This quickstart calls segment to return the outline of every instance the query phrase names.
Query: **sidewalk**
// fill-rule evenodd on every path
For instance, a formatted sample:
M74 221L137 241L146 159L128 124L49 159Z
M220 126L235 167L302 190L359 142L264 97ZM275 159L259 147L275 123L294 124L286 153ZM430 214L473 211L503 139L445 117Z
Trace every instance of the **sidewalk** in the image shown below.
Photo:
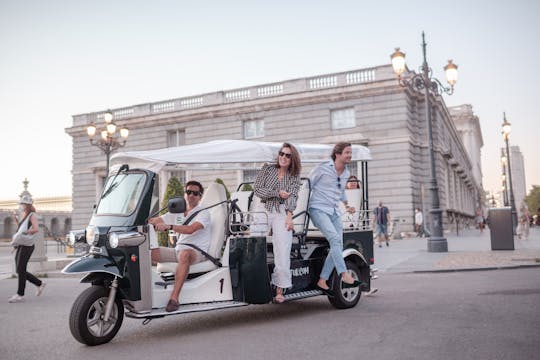
M489 227L481 235L478 229L460 231L459 236L450 233L446 236L448 243L448 253L427 253L427 238L407 238L396 240L391 240L389 247L384 246L380 248L375 245L374 252L375 262L374 266L380 272L394 273L413 272L471 271L530 266L540 266L540 227L535 227L530 229L530 235L528 239L514 239L514 250L491 250L491 241ZM36 273L52 277L65 277L70 275L61 274L60 270L75 258L69 257L64 253L55 251L51 246L47 252L47 268ZM8 247L8 243L0 243L0 247ZM1 279L9 276L6 270L4 275ZM4 264L11 270L12 265Z
M448 246L448 253L427 253L427 238L407 238L396 240L391 240L389 247L384 246L380 248L376 245L374 249L375 265L381 272L427 272L456 271L507 268L526 266L540 266L540 227L530 228L530 234L527 240L514 238L514 250L491 250L490 228L485 229L483 233L476 229L460 231L459 237L455 233L446 235Z

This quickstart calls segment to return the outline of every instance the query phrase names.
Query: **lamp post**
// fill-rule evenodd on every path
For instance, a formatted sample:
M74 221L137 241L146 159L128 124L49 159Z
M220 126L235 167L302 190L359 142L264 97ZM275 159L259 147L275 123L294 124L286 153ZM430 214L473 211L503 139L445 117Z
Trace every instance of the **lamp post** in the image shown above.
M426 59L426 45L424 32L422 32L422 40L423 60L420 73L416 73L411 77L406 79L401 76L406 69L405 60L405 55L398 47L391 56L392 64L394 71L398 77L399 84L412 90L421 93L423 92L426 109L426 116L428 124L429 145L431 172L430 187L432 204L430 212L431 216L432 233L427 242L428 252L447 252L448 248L447 239L443 237L442 211L440 205L435 163L435 152L433 144L432 115L430 100L432 96L439 96L443 92L450 95L453 93L454 85L457 81L457 66L450 59L444 68L447 80L451 87L446 87L437 79L432 77L432 70L430 69Z
M97 129L94 124L90 124L87 128L87 134L91 144L102 150L106 156L106 179L108 176L109 170L110 154L117 149L124 146L129 134L129 130L123 126L120 130L119 133L116 131L117 127L113 120L113 114L109 109L103 116L105 123L105 127L100 131L101 137L95 140L95 137Z
M515 201L513 191L512 178L511 163L509 147L509 140L511 129L511 124L507 121L505 112L503 112L503 122L502 126L503 130L502 132L503 138L505 142L506 148L507 165L508 173L509 200L511 208L512 220L513 234L516 235L517 219L517 214L515 205Z
M509 206L508 199L507 184L506 171L507 155L506 157L504 149L501 149L501 156L502 174L501 181L502 179L502 184L503 202L504 206Z

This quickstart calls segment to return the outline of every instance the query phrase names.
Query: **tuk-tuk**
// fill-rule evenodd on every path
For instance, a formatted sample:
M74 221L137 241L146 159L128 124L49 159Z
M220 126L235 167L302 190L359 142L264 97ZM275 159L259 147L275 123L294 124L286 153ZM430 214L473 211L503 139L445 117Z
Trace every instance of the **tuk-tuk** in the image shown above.
M88 253L64 267L63 273L86 273L81 281L91 285L76 298L71 310L69 324L71 332L77 341L89 345L99 345L110 341L119 332L124 316L143 320L143 325L156 317L213 310L257 304L270 304L275 294L270 282L270 274L273 268L272 237L249 231L260 218L253 212L258 198L241 186L227 198L224 186L218 183L211 183L204 192L200 205L211 214L211 233L210 246L205 261L191 265L188 277L180 293L180 308L173 312L166 312L165 308L173 286L176 263L160 263L152 266L150 252L157 242L154 228L148 225L148 219L160 213L159 202L158 175L177 169L216 170L259 169L263 163L274 162L282 143L259 142L238 140L219 140L206 143L158 150L121 153L113 155L111 172L88 225L84 231L75 231L70 234L70 243L85 242L89 245ZM371 159L368 148L353 144L353 160L358 162L361 188L347 190L348 202L358 210L354 215L344 215L344 257L348 271L361 285L351 288L342 287L341 279L334 272L329 281L333 295L327 298L335 308L344 309L356 306L363 291L369 291L371 285L370 266L373 262L373 236L368 215L367 188L367 161ZM328 242L310 222L308 210L311 187L308 178L302 178L296 209L293 215L294 228L291 255L292 286L285 294L285 302L324 294L316 284L329 248ZM329 159L332 146L317 144L295 144L304 165L319 163ZM166 210L177 213L185 211L184 198L170 199Z

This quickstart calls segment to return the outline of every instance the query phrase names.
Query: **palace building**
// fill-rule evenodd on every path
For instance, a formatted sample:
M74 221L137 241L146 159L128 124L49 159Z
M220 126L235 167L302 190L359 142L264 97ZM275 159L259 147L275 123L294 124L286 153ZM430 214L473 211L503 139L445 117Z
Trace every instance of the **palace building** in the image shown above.
M368 166L369 200L372 209L380 199L389 207L392 217L399 219L400 231L413 231L414 209L419 206L428 217L431 201L429 188L430 172L428 129L424 96L400 86L390 65L375 67L289 80L142 104L132 105L112 110L115 124L129 128L129 139L121 151L150 150L222 139L242 139L277 142L333 144L341 140L366 146L371 150L373 159ZM445 229L450 230L456 223L473 219L476 207L483 206L483 196L480 151L483 144L479 122L470 105L448 108L441 96L433 96L431 100L433 119L433 144L438 185ZM105 110L73 116L73 125L65 130L73 138L73 228L85 228L103 185L106 157L98 148L90 144L86 131L87 126L103 124ZM231 191L241 182L254 179L256 171L211 172L200 171L165 173L160 174L160 192L164 192L169 176L177 176L182 180L199 179L205 186L219 176ZM305 166L302 174L308 176L310 168ZM352 173L359 171L356 164L352 164Z

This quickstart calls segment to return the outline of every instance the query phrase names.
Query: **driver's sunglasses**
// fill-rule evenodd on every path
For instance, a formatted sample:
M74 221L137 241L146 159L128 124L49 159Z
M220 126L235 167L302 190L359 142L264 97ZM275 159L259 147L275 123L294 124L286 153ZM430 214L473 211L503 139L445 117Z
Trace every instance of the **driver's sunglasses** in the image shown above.
M189 197L189 195L200 196L201 194L201 192L200 191L192 190L186 190L186 193Z
M281 151L278 152L279 156L283 157L284 155L287 159L291 159L292 155L291 153L285 153Z

